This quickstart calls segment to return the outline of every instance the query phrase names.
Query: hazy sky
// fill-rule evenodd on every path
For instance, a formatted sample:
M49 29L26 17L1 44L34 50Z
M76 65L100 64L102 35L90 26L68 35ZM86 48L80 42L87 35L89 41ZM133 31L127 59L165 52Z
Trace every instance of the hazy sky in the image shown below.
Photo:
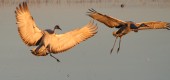
M25 45L20 38L17 31L17 27L14 13L15 9L18 4L12 4L14 5L0 7L0 25L1 23L0 32L1 39L0 46L0 79L7 80L45 80L49 79L68 80L170 80L170 55L169 51L170 47L170 31L166 30L153 30L141 31L137 33L132 32L125 36L122 40L121 48L119 54L116 54L116 49L119 45L117 44L114 52L111 56L109 53L115 39L111 33L117 29L111 29L107 27L103 24L99 22L95 21L99 27L98 32L95 36L67 51L63 53L53 55L60 59L61 63L57 63L54 59L48 56L42 57L38 57L31 54L29 50L33 48ZM29 4L29 8L31 13L35 20L37 25L42 29L52 29L56 24L61 25L62 31L57 31L57 33L64 33L68 31L72 30L76 28L82 27L88 23L91 19L86 14L89 8L93 8L100 12L122 20L128 21L130 20L135 22L156 21L163 21L170 22L170 7L166 6L150 5L152 6L134 6L126 4L125 8L120 8L120 5L113 6L112 2L107 2L105 3L82 4L66 5L65 3L61 4L44 4L42 3L38 5Z

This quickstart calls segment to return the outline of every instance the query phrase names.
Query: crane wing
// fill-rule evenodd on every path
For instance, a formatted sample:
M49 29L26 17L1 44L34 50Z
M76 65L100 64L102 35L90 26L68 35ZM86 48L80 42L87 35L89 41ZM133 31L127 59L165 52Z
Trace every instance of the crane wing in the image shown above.
M50 48L49 52L54 53L58 53L63 52L73 47L83 41L84 41L93 36L97 33L97 26L95 25L91 22L89 23L83 27L79 29L76 29L72 31L65 33L66 34L55 35L51 38L50 45L49 43Z
M38 44L43 34L41 30L39 29L35 23L35 21L34 21L32 16L31 15L26 2L23 2L23 4L19 4L19 7L16 7L16 12L15 10L16 16L16 18L17 22L16 22L18 26L18 31L20 36L24 43L28 45L29 46L33 46Z
M88 14L87 15L96 20L102 23L111 28L117 27L118 28L122 27L120 26L123 25L127 22L125 22L124 21L114 18L113 18L109 16L102 14L98 12L93 9L89 9L89 12L87 12Z
M170 23L159 21L153 21L149 22L144 22L135 24L140 28L137 29L141 30L152 29L170 29Z

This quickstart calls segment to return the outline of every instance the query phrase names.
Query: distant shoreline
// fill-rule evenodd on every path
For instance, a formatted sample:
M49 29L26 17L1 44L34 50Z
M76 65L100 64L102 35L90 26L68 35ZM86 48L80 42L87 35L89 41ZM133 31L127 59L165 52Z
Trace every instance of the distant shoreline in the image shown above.
M17 5L22 2L25 1L29 4L33 5L48 4L58 4L69 5L84 4L100 4L98 5L103 4L112 4L112 6L118 6L122 4L124 4L130 6L151 6L166 7L170 7L170 0L127 0L129 1L125 0L0 0L0 7L4 6L8 6Z

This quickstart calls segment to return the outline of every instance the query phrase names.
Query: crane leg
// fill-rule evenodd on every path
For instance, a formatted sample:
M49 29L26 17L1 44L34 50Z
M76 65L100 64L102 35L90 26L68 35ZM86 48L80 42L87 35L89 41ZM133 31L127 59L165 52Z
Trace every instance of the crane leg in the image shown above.
M120 49L121 39L121 38L120 36L119 45L119 46L117 50L117 55Z
M59 62L61 61L50 53L47 54L51 54L49 55L56 60L58 62Z
M113 46L110 52L110 54L111 54L114 48L118 37L117 36L114 42Z

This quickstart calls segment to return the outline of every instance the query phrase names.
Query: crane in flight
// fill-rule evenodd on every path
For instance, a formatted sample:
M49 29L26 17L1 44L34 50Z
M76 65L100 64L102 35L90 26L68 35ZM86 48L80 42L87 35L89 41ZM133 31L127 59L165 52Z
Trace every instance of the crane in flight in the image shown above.
M119 42L119 46L117 50L117 54L119 52L120 48L121 41L122 37L132 31L137 32L138 32L138 30L156 29L166 29L170 30L170 23L166 22L158 21L153 21L147 22L135 23L131 21L124 21L114 18L111 17L107 15L100 13L93 9L89 9L89 12L86 13L88 13L87 15L92 18L106 25L107 27L112 28L118 28L118 31L115 31L112 33L116 38L114 42L113 46L110 52L110 54L111 54L114 48L116 41L118 37L120 38Z
M57 24L52 30L50 29L41 30L36 24L29 10L28 6L26 2L22 2L24 3L19 4L19 7L16 7L16 12L15 10L16 18L16 23L18 26L18 32L22 40L26 45L31 46L38 46L29 51L36 56L45 56L49 54L50 56L54 58L59 62L60 62L59 59L58 59L51 54L51 53L55 54L63 52L68 50L75 46L81 42L86 40L89 38L93 37L97 32L97 25L94 25L93 21L91 21L86 25L81 28L70 31L63 34L59 34L55 33L56 28L57 29L61 30L61 28Z

